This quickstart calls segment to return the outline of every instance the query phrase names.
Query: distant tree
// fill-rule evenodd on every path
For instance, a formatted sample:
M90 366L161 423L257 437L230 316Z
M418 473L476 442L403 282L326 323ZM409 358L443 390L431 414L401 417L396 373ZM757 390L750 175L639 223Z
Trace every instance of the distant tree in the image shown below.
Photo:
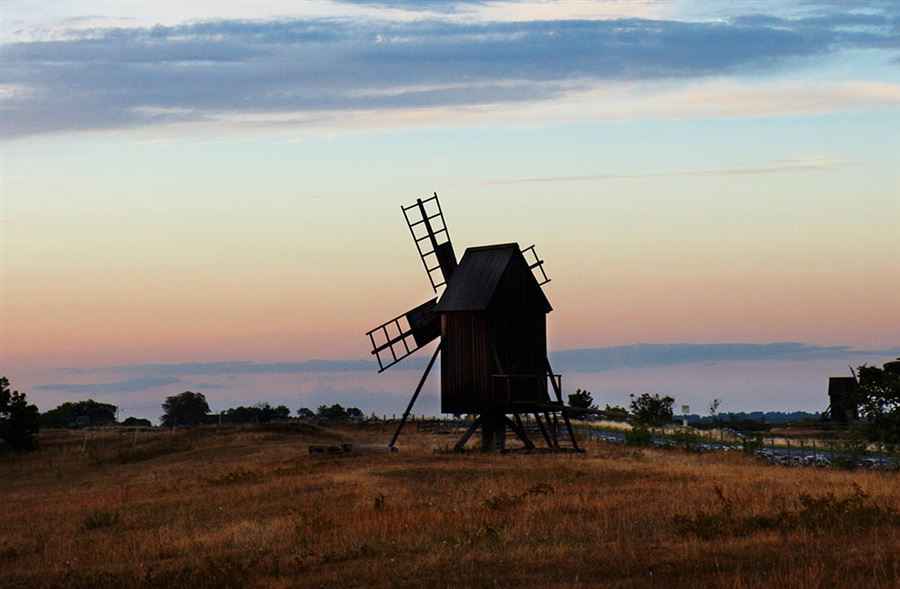
M604 410L609 418L614 419L621 420L625 420L631 416L624 407L616 405L612 405L606 404Z
M900 443L900 357L893 361L885 363L882 368L864 365L858 368L859 387L856 394L860 410L860 417L864 420L863 429L869 439L893 444Z
M70 402L64 403L55 408L40 415L41 426L51 428L59 428L89 426L104 426L116 424L117 405L96 402L90 399L86 401Z
M167 397L162 405L163 413L160 419L163 426L190 425L197 425L206 422L210 410L204 395L190 391L186 391L178 395Z
M335 404L330 406L323 405L318 408L315 416L317 420L329 423L357 423L364 420L364 415L362 411L355 407L344 408L339 404Z
M339 404L334 404L330 406L322 405L318 407L316 415L318 420L328 422L341 422L346 421L347 414L345 409Z
M714 423L718 421L718 410L721 404L721 399L717 398L713 398L710 402L708 406L708 411L711 418Z
M0 448L7 446L14 450L27 450L35 447L36 436L39 428L39 412L36 406L27 402L26 394L10 390L10 384L7 378L0 376Z
M73 403L67 402L52 409L40 414L39 418L40 426L47 428L66 428L75 426L75 421L72 412Z
M576 392L568 395L569 407L587 409L593 408L593 399L592 395L589 391L578 388ZM580 412L578 413L573 413L573 416L578 417L582 417L587 414Z
M659 426L672 421L673 417L673 409L674 399L670 396L661 397L657 394L642 393L636 397L631 395L632 400L630 406L631 411L639 422L645 424L650 425Z
M302 407L297 410L297 415L299 419L308 420L314 419L316 415L313 411L306 407Z
M152 427L152 423L150 420L142 418L128 417L121 424L125 426L142 427Z
M290 419L291 410L286 406L280 405L272 409L272 420L285 420Z
M264 423L277 420L290 419L290 409L283 405L272 407L268 402L262 402L250 407L240 406L223 411L221 414L223 421L231 423Z

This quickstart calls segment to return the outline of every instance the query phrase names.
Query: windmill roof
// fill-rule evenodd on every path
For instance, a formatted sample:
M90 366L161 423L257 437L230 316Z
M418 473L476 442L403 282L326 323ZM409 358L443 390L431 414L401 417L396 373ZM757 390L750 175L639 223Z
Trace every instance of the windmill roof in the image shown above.
M546 311L550 311L550 306L528 267L517 243L509 243L468 248L461 259L436 307L436 312L461 311L476 311L487 310L491 303L505 273L511 262L516 259L520 261L523 269L542 301L542 306L546 306Z

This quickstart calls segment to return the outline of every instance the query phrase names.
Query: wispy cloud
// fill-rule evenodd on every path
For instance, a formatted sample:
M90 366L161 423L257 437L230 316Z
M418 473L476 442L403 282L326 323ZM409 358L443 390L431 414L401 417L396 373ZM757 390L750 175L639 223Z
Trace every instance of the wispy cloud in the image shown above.
M848 346L821 346L787 342L763 344L731 343L703 344L639 344L623 346L554 351L549 354L555 369L590 372L620 369L710 362L775 360L798 361L843 358L878 359L900 353L900 348L871 350L855 349ZM197 376L260 375L323 373L375 372L377 367L373 360L309 360L293 362L273 362L267 363L246 361L134 364L81 368L55 369L61 373L80 377L100 373L127 376L131 378L110 383L67 385L42 385L35 390L68 390L73 392L140 390L170 384L183 384L183 380ZM420 370L425 366L426 357L414 357L405 361L390 370Z
M770 71L806 57L819 56L849 48L897 48L897 25L885 6L881 13L859 14L837 10L798 19L756 15L706 22L628 18L588 20L537 20L518 22L461 22L431 18L402 23L384 21L333 19L223 20L170 26L71 29L62 39L4 43L3 77L7 95L3 101L2 137L6 139L41 133L245 119L306 124L330 113L403 111L530 103L565 98L611 83L689 79Z
M179 378L172 376L146 376L110 382L78 384L68 383L46 384L33 387L37 391L52 391L85 394L95 394L99 395L108 394L138 392L163 386L179 384L183 381Z
M695 176L732 176L814 172L828 170L853 164L854 160L831 156L814 156L801 158L784 160L774 160L752 165L701 170L636 173L614 173L505 179L484 181L482 185L498 185L593 181Z
M874 361L900 354L900 348L873 350L854 349L848 346L818 346L800 343L785 342L765 344L732 343L714 344L645 344L600 348L567 350L551 352L550 357L554 370L585 372L598 372L629 368L642 368L688 364L737 361L750 362L779 360L784 361L807 361L829 359L856 359Z

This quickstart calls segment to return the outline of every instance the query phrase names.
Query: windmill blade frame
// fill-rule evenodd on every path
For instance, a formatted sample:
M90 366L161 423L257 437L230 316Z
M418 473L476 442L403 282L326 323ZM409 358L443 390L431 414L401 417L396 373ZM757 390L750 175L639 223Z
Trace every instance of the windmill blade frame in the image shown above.
M521 252L525 258L540 287L552 281L547 275L543 267L544 261L537 253L535 248L534 244L521 250ZM528 258L530 257L534 260Z
M365 334L370 340L372 347L371 354L375 356L379 365L379 373L394 365L436 339L440 338L440 317L435 311L438 298L434 298L374 328Z
M417 199L416 203L408 206L401 206L404 216L434 292L446 285L457 266L457 261L438 196L436 192L432 196L426 199Z

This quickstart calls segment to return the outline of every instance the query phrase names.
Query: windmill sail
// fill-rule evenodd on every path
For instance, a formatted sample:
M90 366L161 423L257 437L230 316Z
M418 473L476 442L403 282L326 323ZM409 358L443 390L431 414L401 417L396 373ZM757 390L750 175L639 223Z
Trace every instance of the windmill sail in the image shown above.
M544 285L550 281L543 267L544 261L538 255L535 249L535 245L531 245L521 251L540 286Z
M370 340L372 347L371 353L376 356L379 366L379 372L382 372L440 336L440 321L439 316L435 311L437 299L434 298L382 324L366 333Z
M457 261L436 192L433 196L427 199L417 199L415 204L405 207L401 207L410 230L419 255L422 260L430 282L435 292L441 287L446 285L457 266Z

